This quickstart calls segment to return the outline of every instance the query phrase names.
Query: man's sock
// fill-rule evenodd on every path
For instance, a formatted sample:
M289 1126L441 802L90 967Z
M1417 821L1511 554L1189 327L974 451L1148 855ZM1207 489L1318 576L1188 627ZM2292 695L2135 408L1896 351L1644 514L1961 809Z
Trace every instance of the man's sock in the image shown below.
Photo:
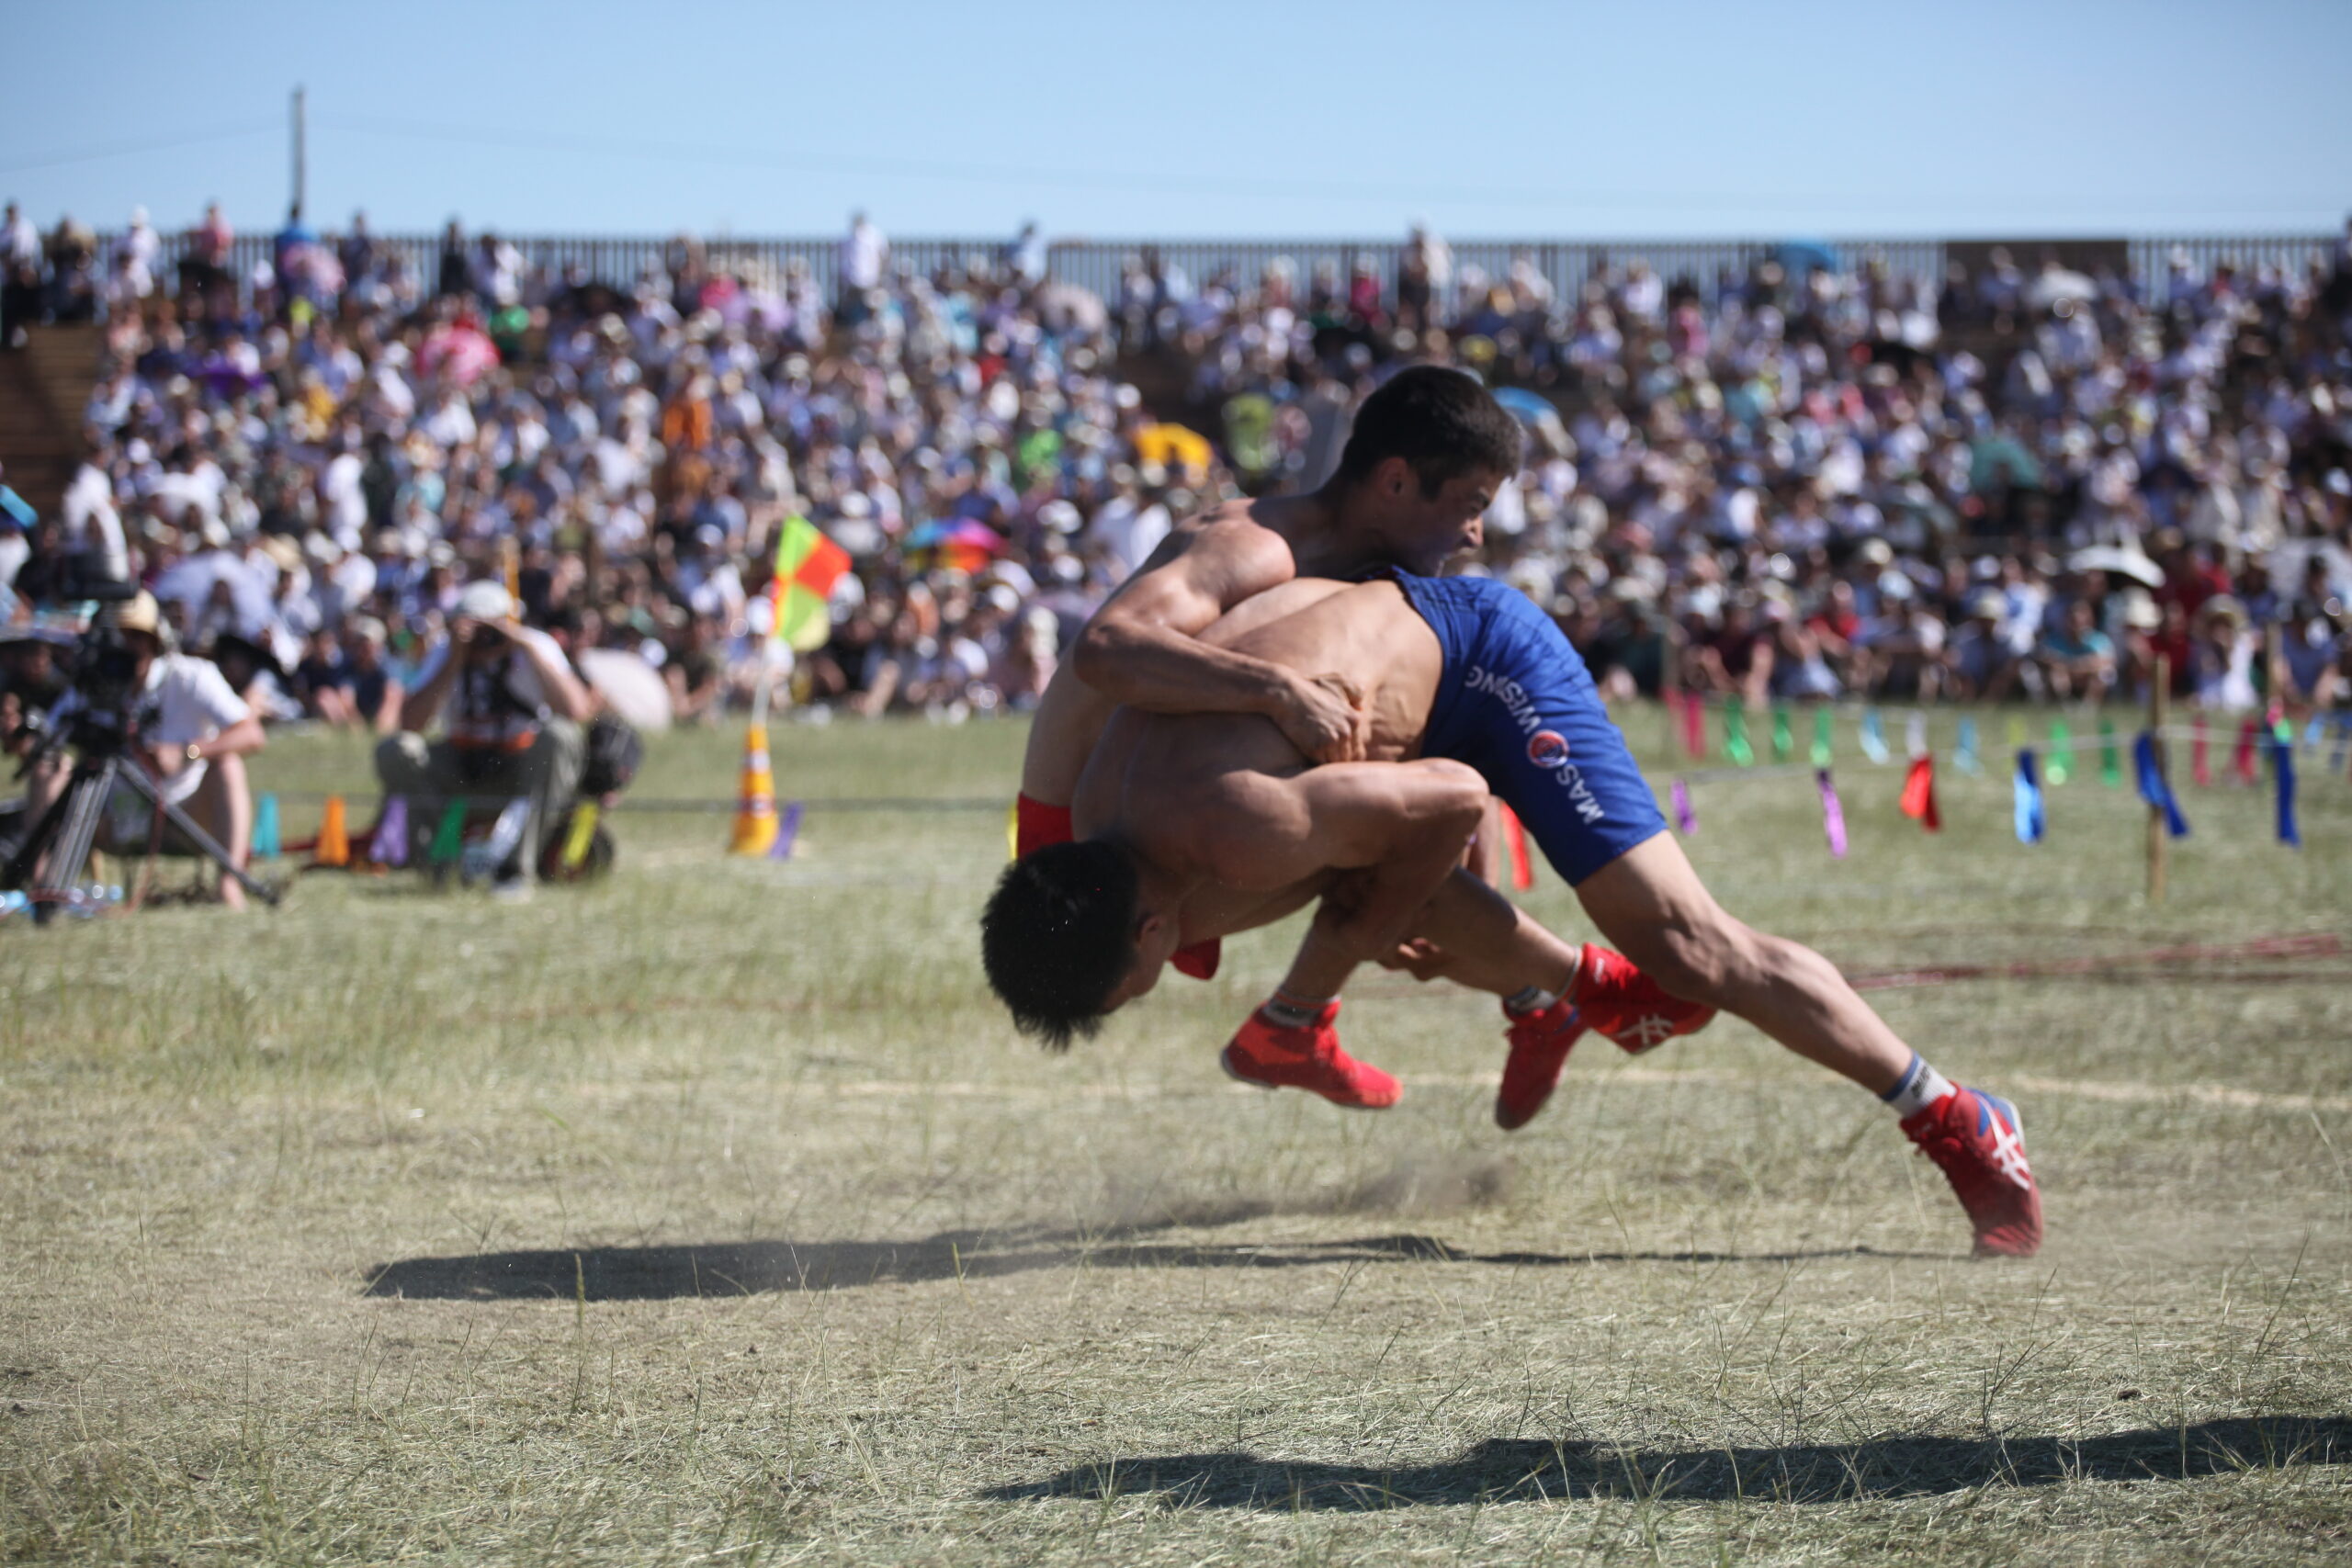
M1572 971L1566 983L1557 995L1573 1002L1588 968L1583 945L1577 947Z
M1956 1087L1914 1051L1906 1068L1895 1086L1879 1097L1904 1119L1935 1103L1952 1091Z
M1270 1022L1282 1028L1302 1028L1313 1024L1330 998L1305 998L1278 988L1259 1011Z
M1506 1013L1516 1018L1540 1012L1551 1007L1560 999L1561 993L1549 991L1536 986L1531 986L1502 999Z

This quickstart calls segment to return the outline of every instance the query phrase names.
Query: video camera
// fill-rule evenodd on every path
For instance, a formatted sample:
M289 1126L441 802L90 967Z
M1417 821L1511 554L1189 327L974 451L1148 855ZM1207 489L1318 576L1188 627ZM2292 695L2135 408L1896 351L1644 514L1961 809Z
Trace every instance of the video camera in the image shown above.
M83 750L119 750L137 730L136 703L140 695L140 660L118 622L118 607L138 597L138 585L113 570L101 550L67 558L62 570L50 581L38 606L54 611L95 605L79 635L72 642L53 645L54 673L39 687L17 692L27 728L39 738L31 757L35 760L62 742ZM61 721L56 712L69 693L78 699Z

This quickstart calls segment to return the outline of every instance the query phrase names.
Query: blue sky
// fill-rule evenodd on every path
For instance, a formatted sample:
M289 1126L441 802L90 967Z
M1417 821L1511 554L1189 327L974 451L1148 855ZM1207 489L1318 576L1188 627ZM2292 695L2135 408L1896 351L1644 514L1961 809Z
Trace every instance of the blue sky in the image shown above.
M330 226L364 206L379 231L436 228L450 216L521 232L834 232L856 205L897 234L1001 234L1033 215L1055 236L1391 234L1418 216L1454 237L2019 234L2334 230L2352 205L2352 0L1817 4L1283 4L695 5L312 0L306 4L8 4L8 103L0 186L46 226L63 209L107 227L143 202L164 227L185 226L216 196L242 229L275 226L288 199L287 97L297 82L309 91L311 212Z

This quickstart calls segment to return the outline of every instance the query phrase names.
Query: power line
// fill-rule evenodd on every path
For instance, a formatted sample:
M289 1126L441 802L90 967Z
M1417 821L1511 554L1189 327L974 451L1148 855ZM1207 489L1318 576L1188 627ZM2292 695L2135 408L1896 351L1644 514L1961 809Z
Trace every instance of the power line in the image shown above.
M279 123L274 119L237 122L164 139L130 143L121 143L0 165L0 174L11 174L210 143L279 130Z

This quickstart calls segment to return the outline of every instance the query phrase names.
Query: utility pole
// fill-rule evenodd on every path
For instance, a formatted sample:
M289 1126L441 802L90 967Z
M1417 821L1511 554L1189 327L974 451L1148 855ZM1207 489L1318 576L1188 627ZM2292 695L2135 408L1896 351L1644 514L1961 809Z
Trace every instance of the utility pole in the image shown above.
M306 119L304 89L299 85L292 92L290 121L291 160L291 210L300 211L305 206L306 169Z

